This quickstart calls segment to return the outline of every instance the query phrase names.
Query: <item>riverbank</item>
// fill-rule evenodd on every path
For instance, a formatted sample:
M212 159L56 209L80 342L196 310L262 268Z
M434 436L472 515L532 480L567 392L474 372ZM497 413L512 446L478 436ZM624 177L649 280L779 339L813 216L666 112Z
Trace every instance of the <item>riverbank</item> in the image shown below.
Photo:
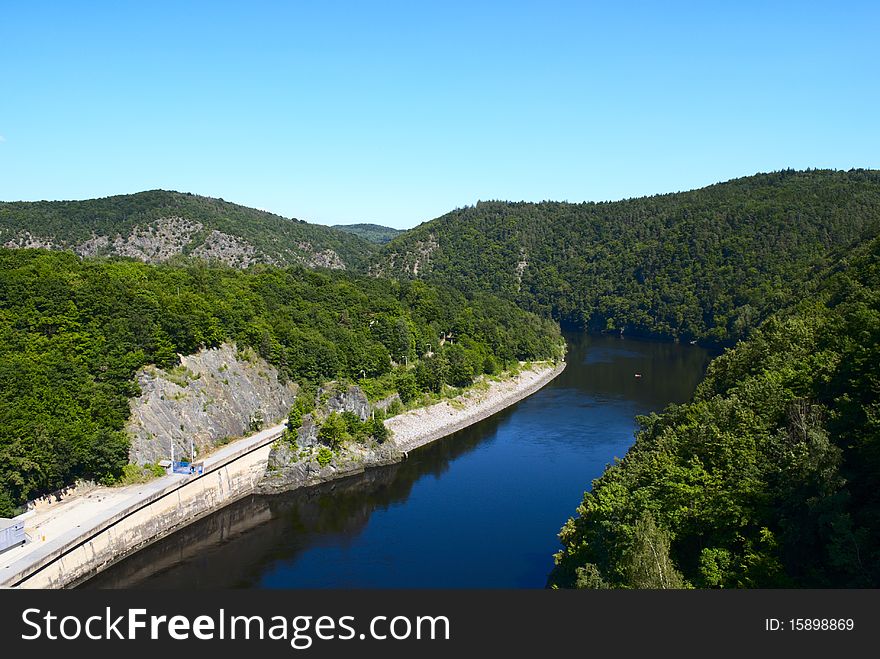
M143 484L121 488L96 488L39 511L26 527L31 542L4 554L0 572L0 586L52 588L74 585L130 554L188 524L262 488L266 478L271 444L282 434L284 426L279 425L228 445L205 461L206 473L199 477L171 475ZM487 382L466 392L457 398L403 413L385 422L394 435L373 461L367 454L322 467L305 463L303 478L299 482L275 483L280 487L291 489L345 477L373 467L403 459L408 452L490 416L535 392L559 374L566 366L562 364L537 364L509 379Z
M121 487L89 487L53 502L42 504L26 522L28 543L0 554L0 587L59 588L72 585L184 525L216 510L252 492L263 474L271 445L282 433L285 426L280 424L229 444L204 459L205 470L202 476L171 474L143 483Z
M539 390L562 372L567 364L563 361L556 365L540 363L508 379L497 381L490 381L485 389L474 388L453 399L403 413L387 420L384 425L393 433L393 441L398 449L407 453L436 440L463 429L500 411Z
M331 481L361 474L370 469L396 463L406 458L411 451L472 425L512 405L540 389L565 369L565 363L538 362L522 368L517 374L495 379L485 377L456 397L401 413L384 421L391 437L383 443L350 443L334 453L332 460L322 465L318 462L314 452L303 457L298 446L284 442L276 443L269 457L266 476L256 488L259 493L269 494L322 484Z

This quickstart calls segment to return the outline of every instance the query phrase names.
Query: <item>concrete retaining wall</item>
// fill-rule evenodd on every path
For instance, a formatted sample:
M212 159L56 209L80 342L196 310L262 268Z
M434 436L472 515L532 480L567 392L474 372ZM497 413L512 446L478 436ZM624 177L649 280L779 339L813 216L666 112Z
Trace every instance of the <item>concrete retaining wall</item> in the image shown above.
M176 529L253 492L256 485L265 474L271 443L267 443L251 451L235 457L229 462L162 494L145 504L140 504L121 514L112 524L48 562L15 585L24 588L60 588L76 585L111 564L172 532Z
M239 448L231 445L206 460L207 471L202 476L188 478L169 485L159 482L147 496L130 505L120 505L118 510L110 510L100 524L86 531L74 529L49 543L34 556L28 556L7 567L8 572L0 582L4 586L28 588L63 588L77 585L115 562L166 536L182 526L188 524L256 491L266 475L272 443L283 432L283 424L256 435ZM424 433L423 427L418 440L395 448L408 450L448 434L492 414L541 388L564 368L564 363L544 374L529 386L511 392L498 401L492 401L471 411L465 418L446 420L434 433ZM348 475L366 467L397 461L401 452L396 457L379 456L372 464L353 464L354 470L336 466L294 485L307 485ZM286 482L286 488L295 484Z

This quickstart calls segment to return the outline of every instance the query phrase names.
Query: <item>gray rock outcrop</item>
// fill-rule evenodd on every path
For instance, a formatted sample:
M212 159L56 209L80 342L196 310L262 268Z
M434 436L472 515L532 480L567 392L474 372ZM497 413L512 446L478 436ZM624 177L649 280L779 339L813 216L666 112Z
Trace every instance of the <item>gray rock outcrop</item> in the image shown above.
M301 427L297 429L297 446L304 448L310 448L318 445L318 433L320 426L314 418L313 414L310 413L303 416ZM270 464L273 458L270 453ZM282 463L284 458L278 458Z
M331 413L354 412L363 423L371 414L371 406L364 392L356 384L343 389L332 386L328 388L319 388L318 393L318 406L316 411L303 416L301 425L297 430L297 445L302 448L316 447L319 443L318 435L321 425L321 420Z
M251 351L238 352L234 346L225 344L219 348L201 351L194 355L182 357L180 366L168 371L148 366L136 374L142 393L130 402L131 414L126 429L131 439L130 461L140 464L170 458L172 444L176 457L189 456L191 439L199 453L251 432L253 417L259 410L267 427L285 418L296 397L297 386L292 383L280 384L277 370Z
M391 441L380 445L373 442L364 445L356 444L347 445L334 455L332 461L323 466L316 460L317 452L310 449L302 449L284 440L278 440L270 453L266 475L257 487L259 491L268 493L293 489L298 487L315 485L348 476L362 473L369 468L393 464L400 461L402 453Z
M242 239L213 229L203 243L191 252L192 256L209 260L218 260L233 267L245 268L260 261L253 245ZM278 264L270 260L274 266Z
M119 255L131 257L145 262L154 263L164 261L175 255L182 253L184 248L190 241L193 235L203 228L201 223L178 217L170 217L161 219L144 227L135 226L130 235L124 238L117 235L113 242L113 252Z
M371 413L370 403L361 388L355 385L343 386L333 384L328 387L319 389L317 396L317 408L314 412L304 415L293 442L286 436L273 444L268 460L267 475L261 487L266 491L287 489L304 485L310 485L361 472L368 467L394 463L399 459L400 453L391 441L381 445L373 441L361 444L350 442L334 453L331 463L322 466L316 459L322 445L318 437L322 422L329 414L351 412L357 415L361 421L367 420Z
M298 263L311 268L321 267L335 269L345 269L346 265L339 255L330 248L320 248L307 241L301 241L286 248L280 245L270 253L258 248L243 237L229 234L206 226L200 221L170 215L143 225L135 225L127 235L93 235L77 244L64 242L52 236L35 235L26 230L10 233L0 229L1 245L8 248L38 248L58 250L71 250L83 257L115 255L133 258L149 263L161 263L182 254L222 263L231 267L246 268L259 263L282 265L286 263Z
M336 389L326 390L323 389L319 390L319 397L326 392L332 393L326 403L326 407L327 413L337 412L336 413L352 412L356 414L362 422L369 417L371 409L368 399L362 390L357 385L352 385L343 390Z

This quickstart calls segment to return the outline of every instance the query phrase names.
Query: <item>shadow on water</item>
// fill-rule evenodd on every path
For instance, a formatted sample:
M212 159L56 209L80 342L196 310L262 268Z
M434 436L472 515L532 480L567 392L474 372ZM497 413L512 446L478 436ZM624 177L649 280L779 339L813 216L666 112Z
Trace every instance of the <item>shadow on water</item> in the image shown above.
M82 586L94 588L501 587L543 587L557 544L555 534L577 505L583 492L615 457L622 457L632 442L636 416L688 399L704 373L710 355L702 348L660 342L569 334L568 368L540 392L490 418L414 452L404 462L312 488L268 496L250 496L220 510L121 561Z
M505 410L482 423L480 429L470 427L413 452L407 461L368 470L363 474L281 494L248 496L179 530L104 571L82 585L87 588L231 588L252 586L265 566L277 560L293 560L300 551L340 541L361 533L374 511L406 502L414 485L419 479L428 477L441 478L452 462L492 436L492 432L511 411Z

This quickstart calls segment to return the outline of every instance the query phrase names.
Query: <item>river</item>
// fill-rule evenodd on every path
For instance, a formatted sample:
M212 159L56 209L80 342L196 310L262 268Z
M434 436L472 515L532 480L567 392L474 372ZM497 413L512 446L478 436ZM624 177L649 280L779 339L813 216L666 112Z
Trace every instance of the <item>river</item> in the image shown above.
M699 346L568 333L567 369L541 391L486 420L411 453L407 461L311 489L270 496L252 496L235 503L163 539L104 571L83 586L102 588L543 588L558 545L556 533L580 502L583 492L614 458L623 456L633 441L637 416L660 410L668 403L687 401L701 378L711 355Z

